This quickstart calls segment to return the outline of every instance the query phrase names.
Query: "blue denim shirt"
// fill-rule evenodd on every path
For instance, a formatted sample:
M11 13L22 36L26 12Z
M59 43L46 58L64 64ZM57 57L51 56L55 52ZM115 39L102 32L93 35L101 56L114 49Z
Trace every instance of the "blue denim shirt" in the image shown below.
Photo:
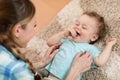
M34 77L30 70L28 68L27 64L21 60L16 59L14 55L5 48L4 46L0 45L0 80L34 80Z

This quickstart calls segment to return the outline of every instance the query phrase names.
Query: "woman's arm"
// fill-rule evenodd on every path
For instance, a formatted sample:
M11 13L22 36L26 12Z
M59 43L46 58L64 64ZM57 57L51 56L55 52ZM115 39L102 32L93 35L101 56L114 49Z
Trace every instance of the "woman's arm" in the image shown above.
M90 66L92 62L91 56L87 51L86 54L82 55L81 51L80 53L77 54L74 60L71 68L67 77L66 76L66 80L77 80L77 79L81 73L82 73L90 69Z

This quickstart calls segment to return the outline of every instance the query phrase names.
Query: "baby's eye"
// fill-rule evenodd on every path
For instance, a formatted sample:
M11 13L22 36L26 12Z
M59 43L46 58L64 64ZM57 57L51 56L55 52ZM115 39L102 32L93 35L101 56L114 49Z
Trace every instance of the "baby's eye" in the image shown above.
M84 24L82 27L83 29L87 29L87 28Z

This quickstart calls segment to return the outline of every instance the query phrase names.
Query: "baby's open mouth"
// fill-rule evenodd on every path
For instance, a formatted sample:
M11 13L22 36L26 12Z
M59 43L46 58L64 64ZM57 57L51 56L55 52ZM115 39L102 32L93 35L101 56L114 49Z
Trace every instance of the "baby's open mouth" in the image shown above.
M76 32L76 37L79 36L80 36L80 34L77 30Z

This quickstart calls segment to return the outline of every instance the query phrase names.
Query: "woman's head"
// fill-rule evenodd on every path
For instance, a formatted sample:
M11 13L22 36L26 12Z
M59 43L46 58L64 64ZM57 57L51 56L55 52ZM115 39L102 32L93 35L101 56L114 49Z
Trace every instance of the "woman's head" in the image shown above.
M27 32L28 27L31 26L36 26L32 24L35 24L34 18L33 18L35 13L35 9L33 5L30 1L31 0L0 0L0 38L1 36L0 40L0 44L3 44L7 42L8 40L15 43L20 46L25 46L23 45L24 41L23 43L24 37L26 40L27 43L27 38L26 38L28 36L30 36L25 33L25 34L23 33L26 32ZM22 35L24 34L25 36L26 34L26 37ZM32 38L32 35L31 36Z
M29 0L0 0L0 45L2 45L8 49L16 58L16 59L20 59L29 64L28 65L28 66L30 70L34 73L35 73L34 67L33 66L29 60L22 54L21 53L18 49L18 47L22 47L26 46L27 42L32 38L35 32L34 33L34 28L36 25L36 23L34 17L35 12L35 8L31 1Z
M77 42L85 42L92 43L96 42L96 41L101 39L105 37L107 30L107 26L104 21L104 18L99 15L95 12L87 12L83 13L83 14L77 21L74 28L76 31L78 35L77 36L74 40Z

